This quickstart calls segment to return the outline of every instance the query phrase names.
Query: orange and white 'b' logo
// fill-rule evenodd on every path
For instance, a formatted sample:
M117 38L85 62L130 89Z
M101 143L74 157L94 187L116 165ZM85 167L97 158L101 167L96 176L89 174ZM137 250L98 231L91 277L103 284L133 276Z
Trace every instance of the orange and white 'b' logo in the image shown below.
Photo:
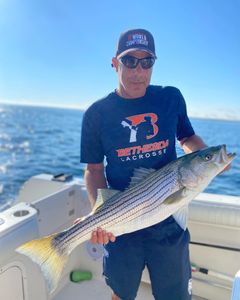
M157 135L158 131L158 127L156 123L158 119L157 115L153 113L144 113L146 114L142 114L131 116L126 118L126 121L122 121L121 124L124 128L125 127L129 128L130 132L130 137L129 142L137 142L138 140L149 139L150 139Z

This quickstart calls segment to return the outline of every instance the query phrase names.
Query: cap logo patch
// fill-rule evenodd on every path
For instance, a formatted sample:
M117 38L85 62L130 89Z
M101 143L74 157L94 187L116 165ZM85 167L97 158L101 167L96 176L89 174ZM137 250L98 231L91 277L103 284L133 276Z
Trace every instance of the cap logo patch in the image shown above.
M134 34L129 34L128 37L128 41L126 43L126 47L129 47L135 45L141 45L148 46L148 42L147 38L145 34L136 33Z

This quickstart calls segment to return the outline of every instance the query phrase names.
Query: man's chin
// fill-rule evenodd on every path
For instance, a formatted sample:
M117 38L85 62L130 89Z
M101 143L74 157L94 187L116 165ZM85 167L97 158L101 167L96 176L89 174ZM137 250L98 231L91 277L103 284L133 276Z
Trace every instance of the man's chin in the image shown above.
M146 92L146 88L145 86L136 84L137 85L132 85L131 88L131 90L129 90L129 95L130 93L131 97L136 98L142 97L144 96Z
M125 98L140 98L144 96L146 92L146 87L141 85L131 85L126 88L119 91L118 90L119 95Z

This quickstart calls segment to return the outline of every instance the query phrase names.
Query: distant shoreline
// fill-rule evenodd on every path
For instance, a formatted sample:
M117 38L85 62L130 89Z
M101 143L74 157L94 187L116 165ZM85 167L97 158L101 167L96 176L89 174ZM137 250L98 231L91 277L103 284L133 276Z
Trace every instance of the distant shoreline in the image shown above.
M41 108L58 109L77 110L84 112L85 111L87 107L81 107L77 105L59 105L53 104L49 105L44 103L45 104L38 104L40 103L35 104L31 103L20 103L2 102L0 100L0 106L19 106L28 107ZM197 119L204 120L204 119L212 121L218 120L219 121L239 122L240 122L240 115L239 118L227 118L219 116L220 117L212 116L200 116L188 114L191 119ZM0 111L1 113L1 109L0 107Z
M46 104L42 104L36 103L38 104L30 103L18 103L4 102L0 102L0 105L11 106L20 106L27 107L44 108L62 109L77 110L84 111L87 109L82 107L75 105L77 106L71 105L66 106L64 105L56 105L52 104L50 105Z

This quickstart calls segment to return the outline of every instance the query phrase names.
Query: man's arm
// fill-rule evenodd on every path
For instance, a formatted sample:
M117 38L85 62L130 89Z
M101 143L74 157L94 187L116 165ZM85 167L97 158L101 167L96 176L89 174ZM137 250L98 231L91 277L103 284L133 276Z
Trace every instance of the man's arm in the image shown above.
M107 184L104 172L104 166L103 162L98 164L88 164L85 173L84 177L87 190L89 199L90 202L92 207L93 207L96 201L97 195L97 189L102 188L107 188ZM106 244L110 241L114 242L115 238L113 234L105 231L100 228L98 228L92 232L91 242L93 243Z
M88 194L88 197L91 204L92 209L96 201L97 195L97 189L102 188L107 188L107 185L105 176L104 171L104 167L103 163L98 163L100 164L88 164L86 169L85 171L84 178Z
M180 140L180 144L186 154L202 149L208 146L204 143L204 142L200 136L193 134L195 135L189 136L191 137L183 138L184 139Z

